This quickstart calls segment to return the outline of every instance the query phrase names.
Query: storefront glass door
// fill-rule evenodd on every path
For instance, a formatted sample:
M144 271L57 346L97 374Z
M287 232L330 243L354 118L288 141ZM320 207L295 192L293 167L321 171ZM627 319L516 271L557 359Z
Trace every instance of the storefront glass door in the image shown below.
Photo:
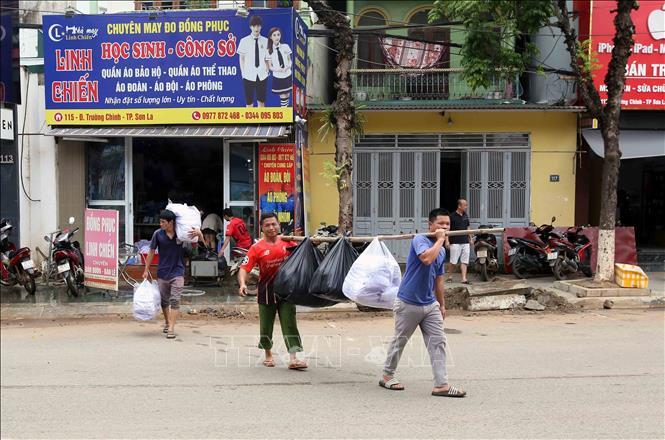
M107 143L88 142L86 147L87 181L87 190L86 197L87 207L97 209L113 209L119 211L120 226L119 231L119 242L133 243L132 192L131 153L132 149L131 138L109 138Z
M256 160L257 142L225 141L224 146L224 206L233 210L235 216L243 219L252 238L259 238L256 215Z

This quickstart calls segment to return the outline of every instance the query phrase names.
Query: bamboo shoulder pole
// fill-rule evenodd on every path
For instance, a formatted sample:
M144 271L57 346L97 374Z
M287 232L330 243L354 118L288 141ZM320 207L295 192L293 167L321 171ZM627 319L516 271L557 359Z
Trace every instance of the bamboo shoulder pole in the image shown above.
M349 241L354 243L361 242L369 242L376 238L380 240L398 240L411 239L418 235L424 235L430 237L434 237L435 233L413 234L386 235L382 235L375 237L348 237ZM446 235L449 236L457 236L481 234L501 234L504 232L504 228L491 228L489 229L480 229L464 230L448 231ZM320 242L332 242L336 241L341 237L313 236L309 239ZM306 238L302 236L280 236L280 238L286 241L302 241Z

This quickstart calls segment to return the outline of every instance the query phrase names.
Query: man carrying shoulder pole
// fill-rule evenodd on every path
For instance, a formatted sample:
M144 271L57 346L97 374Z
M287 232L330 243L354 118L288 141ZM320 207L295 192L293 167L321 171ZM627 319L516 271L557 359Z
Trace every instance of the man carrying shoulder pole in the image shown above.
M413 238L407 261L406 271L402 280L394 306L395 332L389 347L382 379L378 382L381 387L391 390L404 390L403 385L394 377L399 360L406 345L416 328L420 327L430 358L434 379L434 384L431 394L435 396L454 397L465 397L467 392L449 384L446 369L446 337L444 331L445 306L444 293L444 271L446 232L450 227L450 216L447 210L435 209L429 213L429 231L435 233L434 239L420 234Z

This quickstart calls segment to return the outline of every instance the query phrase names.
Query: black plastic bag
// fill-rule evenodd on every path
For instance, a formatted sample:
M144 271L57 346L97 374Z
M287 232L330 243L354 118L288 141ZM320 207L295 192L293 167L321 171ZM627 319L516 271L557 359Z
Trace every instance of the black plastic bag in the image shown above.
M309 293L317 297L337 302L350 301L342 292L342 287L347 274L355 261L358 257L358 253L346 239L339 239L325 257L314 274L310 284Z
M281 266L276 276L273 284L275 293L280 300L287 301L297 305L311 307L327 307L335 304L335 302L322 299L309 294L309 286L313 275L323 258L321 254L312 244L308 237L304 241L299 244L285 262Z

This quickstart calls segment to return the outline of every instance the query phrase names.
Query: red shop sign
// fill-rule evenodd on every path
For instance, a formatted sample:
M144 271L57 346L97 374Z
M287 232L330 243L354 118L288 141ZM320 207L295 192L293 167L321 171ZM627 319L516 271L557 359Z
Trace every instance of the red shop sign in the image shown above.
M622 99L622 109L665 109L665 0L639 0L639 10L632 11L631 17L635 27L633 52L628 61L626 68L625 90ZM593 71L594 82L600 93L601 99L604 105L608 96L604 82L611 56L613 45L615 12L617 5L617 1L594 0L592 4L591 27L591 47L599 65L597 70Z

